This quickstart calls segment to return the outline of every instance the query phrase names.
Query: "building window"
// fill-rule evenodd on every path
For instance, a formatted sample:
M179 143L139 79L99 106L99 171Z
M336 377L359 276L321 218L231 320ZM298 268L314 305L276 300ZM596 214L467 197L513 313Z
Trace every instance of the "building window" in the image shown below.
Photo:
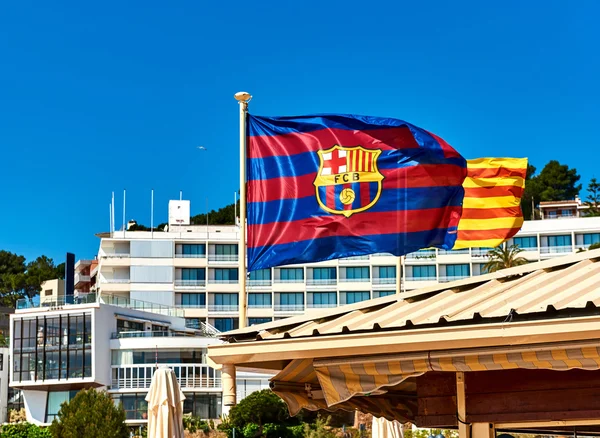
M185 318L185 326L188 328L196 329L200 329L202 325L201 322L201 318Z
M214 304L217 306L226 306L237 307L239 302L239 297L237 293L214 293Z
M369 267L347 267L346 270L346 278L349 279L361 280L362 279L368 279L370 278L369 273Z
M146 400L145 402L146 393L135 393L133 394L113 394L112 397L115 403L120 403L123 407L125 411L127 420L147 420L148 406Z
M548 245L551 247L563 247L568 246L569 248L572 244L572 242L571 235L559 235L555 236L549 236L547 237L548 241Z
M183 414L191 414L196 417L203 419L218 419L221 415L221 394L191 393L184 393L185 397L183 408Z
M358 292L343 292L341 297L345 296L345 303L343 302L340 304L352 304L358 302L365 301L370 299L370 292L366 291L362 291Z
M583 234L583 244L587 246L592 245L590 244L600 243L600 233L592 233L588 234Z
M239 322L237 318L214 318L214 327L221 332L224 332L237 329L239 326Z
M29 319L19 318L14 319L13 334L13 381L57 380L71 378L91 377L92 361L91 343L92 339L91 314L69 314L52 317L43 316Z
M248 293L248 306L258 308L268 308L272 307L272 299L270 293Z
M251 271L250 274L250 280L263 281L270 281L271 279L271 270L269 269L259 269L261 270Z
M557 211L555 210L550 210L552 211L548 211L548 218L557 218Z
M215 274L215 280L218 282L229 282L233 283L238 281L238 268L217 268L214 270Z
M513 239L513 243L523 249L537 249L538 246L537 241L537 237L533 236L525 236L521 237L514 237Z
M206 293L183 293L179 294L176 294L176 304L182 307L195 308L204 308L206 305Z
M446 265L446 276L449 277L468 277L470 274L470 269L468 264L459 264L455 265Z
M327 267L329 268L312 268L313 270L313 279L318 280L334 280L337 278L336 275L336 268L332 267Z
M304 279L304 268L280 268L280 279L285 282L302 282Z
M336 292L313 292L312 295L312 307L335 307L337 304L337 296Z
M255 317L257 318L249 318L248 320L248 324L249 326L261 324L269 322L273 321L272 320L272 318L264 317L266 318Z
M137 321L133 321L121 319L117 319L117 333L137 331L144 331L144 323L139 322Z
M374 298L378 298L386 296L393 295L397 292L395 291L373 291L373 296Z
M78 391L52 391L48 393L47 397L46 412L46 422L50 423L57 417L62 403L68 402L75 397Z
M424 265L422 266L412 266L413 273L413 277L417 279L431 279L436 280L436 265Z
M202 258L206 256L206 246L203 244L176 244L176 256L184 258Z
M304 293L291 293L279 293L280 305L285 306L304 306Z
M236 244L216 244L215 247L215 254L221 256L231 256L238 255L238 245Z
M573 215L573 211L568 209L562 209L561 212L561 216L564 217L572 217Z
M7 411L13 410L18 411L24 408L23 391L19 390L9 387L8 390L8 394Z
M206 272L204 268L182 268L181 271L181 276L182 280L193 280L195 281L200 280L202 281L206 279Z
M394 266L380 266L378 267L379 271L379 278L388 278L388 279L392 278L396 278L396 267Z

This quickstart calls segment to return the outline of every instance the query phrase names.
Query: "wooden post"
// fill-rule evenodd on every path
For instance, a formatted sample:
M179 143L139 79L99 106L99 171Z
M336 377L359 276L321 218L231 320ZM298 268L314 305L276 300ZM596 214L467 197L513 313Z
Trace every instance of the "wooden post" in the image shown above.
M466 398L465 394L466 392L465 379L464 372L456 372L456 381L457 395L456 399L457 407L458 422L459 438L470 438L471 432L470 425L466 423Z
M495 434L494 425L489 423L473 423L471 427L473 428L471 432L472 438L495 438Z
M236 405L236 372L235 365L231 364L223 364L221 373L223 394L223 406L232 406Z

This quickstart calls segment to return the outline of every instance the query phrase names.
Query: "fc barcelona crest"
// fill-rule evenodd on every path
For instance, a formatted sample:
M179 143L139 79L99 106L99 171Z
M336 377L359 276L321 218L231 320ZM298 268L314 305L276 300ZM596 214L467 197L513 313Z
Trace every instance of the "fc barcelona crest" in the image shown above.
M317 200L321 208L330 213L343 215L349 217L353 214L367 210L375 205L381 195L383 175L378 171L377 162L382 150L372 150L366 149L361 146L349 147L334 145L331 149L318 151L320 162L320 167L314 182Z

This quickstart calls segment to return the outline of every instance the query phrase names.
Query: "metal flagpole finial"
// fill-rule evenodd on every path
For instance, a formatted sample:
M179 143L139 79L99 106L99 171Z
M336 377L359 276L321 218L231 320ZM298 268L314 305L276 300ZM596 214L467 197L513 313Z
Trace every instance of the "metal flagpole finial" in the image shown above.
M234 98L245 108L243 109L247 109L248 102L252 99L252 96L247 92L237 92L234 96Z

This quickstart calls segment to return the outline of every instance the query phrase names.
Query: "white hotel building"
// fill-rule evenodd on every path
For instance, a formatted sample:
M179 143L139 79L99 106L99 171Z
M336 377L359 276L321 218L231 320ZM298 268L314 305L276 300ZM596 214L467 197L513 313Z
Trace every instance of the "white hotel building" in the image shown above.
M238 244L239 228L234 226L171 225L167 232L118 231L102 234L98 256L98 271L97 286L102 293L109 293L126 299L150 301L182 309L188 326L196 328L201 321L223 332L239 326ZM348 304L395 293L398 258L384 253L330 261L273 268L250 273L247 283L247 323L251 325L301 314L321 308ZM526 221L521 231L508 243L515 243L525 250L521 255L534 262L571 253L600 241L600 218L577 218ZM403 290L410 290L441 282L448 282L483 273L483 267L487 259L488 248L473 248L455 251L423 250L407 255L402 264L401 276ZM181 203L190 201L170 201L171 210ZM189 214L178 222L189 223ZM189 205L182 210L189 212Z
M41 304L23 303L11 317L10 383L12 388L23 390L23 398L29 421L50 423L61 403L83 387L106 388L115 399L123 403L130 424L145 423L145 397L155 365L165 364L174 368L187 399L183 410L205 418L216 418L223 412L220 373L207 365L205 347L217 341L218 332L236 328L239 324L238 242L239 230L236 226L189 226L189 204L185 201L171 201L170 230L163 232L119 231L102 234L97 261L80 261L76 266L77 302L59 295ZM398 259L385 253L324 262L274 268L251 273L247 283L248 323L255 324L331 307L396 293ZM569 254L600 241L600 218L562 218L526 222L512 242L524 249L523 256L533 261ZM459 251L424 250L405 256L400 274L403 291L480 274L487 259L487 248L473 248ZM267 376L237 373L237 394L240 398L255 390L267 387ZM174 213L175 209L186 212L186 218ZM90 289L88 281L96 283Z

